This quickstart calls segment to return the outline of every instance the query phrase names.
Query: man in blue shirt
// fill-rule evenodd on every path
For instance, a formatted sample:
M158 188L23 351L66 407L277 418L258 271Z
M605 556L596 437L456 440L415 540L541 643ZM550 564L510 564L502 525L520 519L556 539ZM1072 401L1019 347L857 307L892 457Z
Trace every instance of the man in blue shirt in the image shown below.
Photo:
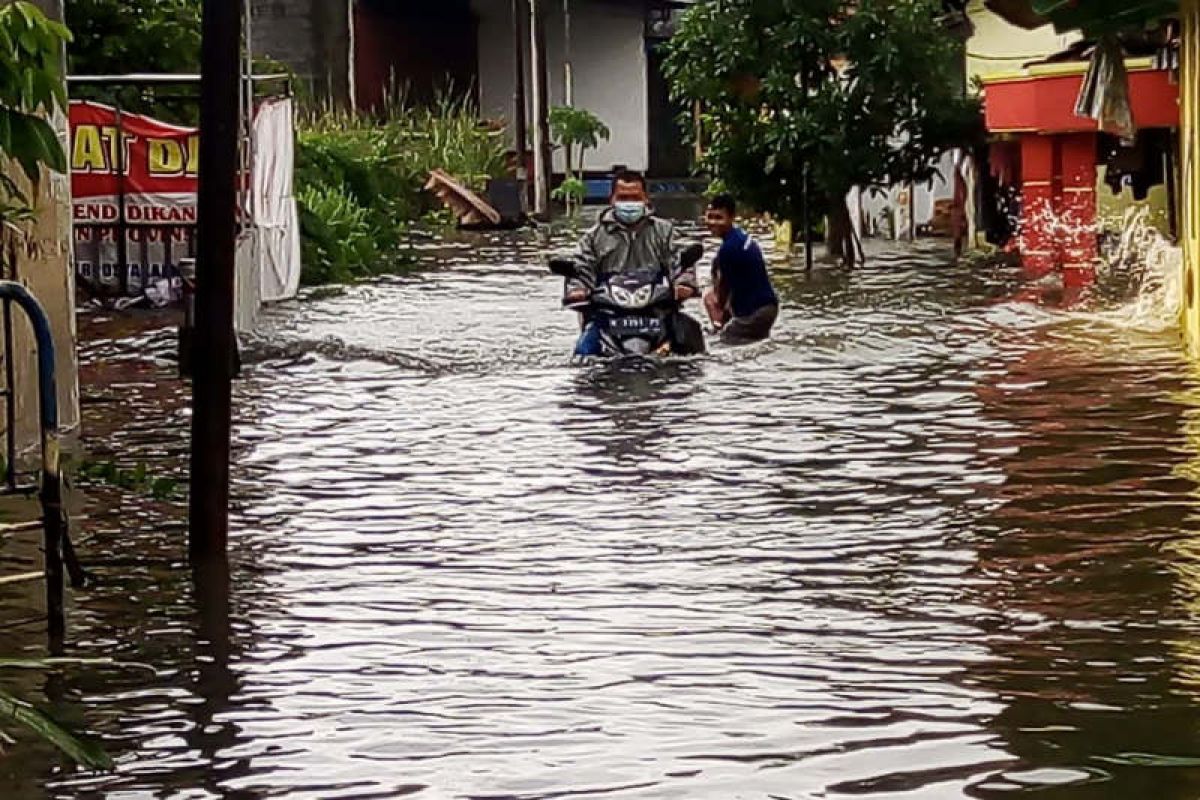
M732 196L725 194L714 197L706 211L706 225L711 233L723 241L713 264L713 286L704 297L705 305L711 319L720 331L722 341L731 344L747 344L768 338L778 316L779 300L770 280L760 247L746 232L736 225L736 204Z

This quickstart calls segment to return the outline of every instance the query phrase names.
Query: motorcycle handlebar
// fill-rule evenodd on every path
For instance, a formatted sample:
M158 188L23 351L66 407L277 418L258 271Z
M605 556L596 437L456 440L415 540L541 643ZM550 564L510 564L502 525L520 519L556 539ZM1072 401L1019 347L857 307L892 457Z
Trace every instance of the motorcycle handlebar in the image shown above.
M578 264L574 256L568 255L557 255L551 257L548 261L549 270L553 273L562 277L569 278L575 277L578 273ZM698 243L692 243L679 252L678 265L681 270L686 270L696 265L703 256L703 246Z

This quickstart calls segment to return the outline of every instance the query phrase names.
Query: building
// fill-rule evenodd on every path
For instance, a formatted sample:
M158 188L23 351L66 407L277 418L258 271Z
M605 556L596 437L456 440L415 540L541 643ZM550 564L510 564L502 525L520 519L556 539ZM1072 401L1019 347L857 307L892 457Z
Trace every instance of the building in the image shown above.
M1013 72L992 74L983 79L987 128L992 137L991 166L1011 172L1011 182L1020 192L1021 221L1020 248L1024 263L1033 278L1060 271L1067 286L1085 286L1094 276L1100 236L1107 224L1099 219L1100 198L1115 195L1109 183L1120 189L1117 199L1135 191L1140 197L1129 204L1148 201L1151 184L1158 190L1160 221L1170 228L1169 190L1174 179L1164 158L1174 147L1174 130L1179 125L1179 92L1168 69L1157 69L1150 58L1126 59L1133 121L1137 128L1137 141L1129 147L1099 130L1097 120L1075 114L1075 104L1084 82L1089 63L1076 57L1061 61L1043 61ZM1108 220L1107 225L1119 227L1120 220ZM1110 209L1120 210L1120 203L1109 203Z
M979 93L984 79L1021 69L1024 65L1041 60L1067 49L1083 37L1078 31L1057 32L1050 24L1029 29L1013 23L992 9L991 4L982 0L970 0L966 9L972 28L972 34L968 44L966 56L967 84L971 92Z
M438 5L392 0L251 0L253 52L284 62L321 97L343 106L373 109L400 95L414 101L428 101L445 91L471 94L487 117L514 119L516 89L514 8L520 23L520 39L525 46L525 81L528 113L533 94L527 0L445 0ZM606 172L616 165L676 178L690 172L691 154L675 121L681 109L670 103L659 44L669 36L674 13L663 0L569 0L543 4L548 97L550 106L566 104L569 64L573 104L597 114L612 130L612 138L587 155L586 170Z
M1179 233L1175 184L1179 94L1170 65L1157 68L1152 57L1161 47L1151 39L1125 36L1125 65L1131 78L1133 114L1138 130L1136 147L1123 147L1114 137L1099 133L1096 121L1073 114L1097 37L1086 37L1077 25L1056 26L1035 11L1029 0L973 0L969 7L975 31L968 53L969 83L983 93L990 140L984 209L992 212L993 241L1000 243L1017 233L1026 265L1034 276L1061 270L1066 282L1081 285L1090 281L1100 238L1119 230L1131 209L1145 209L1148 220L1167 236ZM1004 223L1013 208L1020 208L1020 225Z

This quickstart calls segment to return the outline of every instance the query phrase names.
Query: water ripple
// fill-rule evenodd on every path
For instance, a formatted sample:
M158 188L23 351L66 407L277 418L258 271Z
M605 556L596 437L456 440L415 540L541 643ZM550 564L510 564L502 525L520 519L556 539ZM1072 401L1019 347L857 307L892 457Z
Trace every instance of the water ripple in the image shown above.
M120 760L110 777L53 771L51 753L0 764L18 797L51 797L560 798L1072 797L1193 798L1200 785L1194 766L1150 766L1129 752L1178 757L1200 754L1200 673L1196 483L1200 402L1168 336L1132 332L1010 300L1016 279L1002 268L950 266L939 246L877 251L866 270L779 271L785 312L772 342L664 364L568 366L575 321L557 309L559 287L537 264L555 242L522 235L423 245L422 271L279 306L248 349L238 395L233 588L225 627L200 619L182 560L181 505L85 484L83 548L102 580L72 611L75 655L110 654L155 665L157 677L65 669L53 705L86 718ZM186 388L169 380L173 343L163 322L84 321L88 439L118 461L184 474ZM22 630L0 655L39 648L36 631ZM32 595L4 591L0 609L36 608Z

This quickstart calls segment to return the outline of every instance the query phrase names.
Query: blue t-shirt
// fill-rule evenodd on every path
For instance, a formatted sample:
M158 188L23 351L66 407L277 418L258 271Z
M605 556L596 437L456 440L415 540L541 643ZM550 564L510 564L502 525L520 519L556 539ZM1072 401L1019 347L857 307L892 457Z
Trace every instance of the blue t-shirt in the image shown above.
M735 227L724 239L714 263L715 269L719 271L722 282L728 294L734 317L746 317L765 306L778 304L778 298L771 284L762 252L756 241L740 228Z

